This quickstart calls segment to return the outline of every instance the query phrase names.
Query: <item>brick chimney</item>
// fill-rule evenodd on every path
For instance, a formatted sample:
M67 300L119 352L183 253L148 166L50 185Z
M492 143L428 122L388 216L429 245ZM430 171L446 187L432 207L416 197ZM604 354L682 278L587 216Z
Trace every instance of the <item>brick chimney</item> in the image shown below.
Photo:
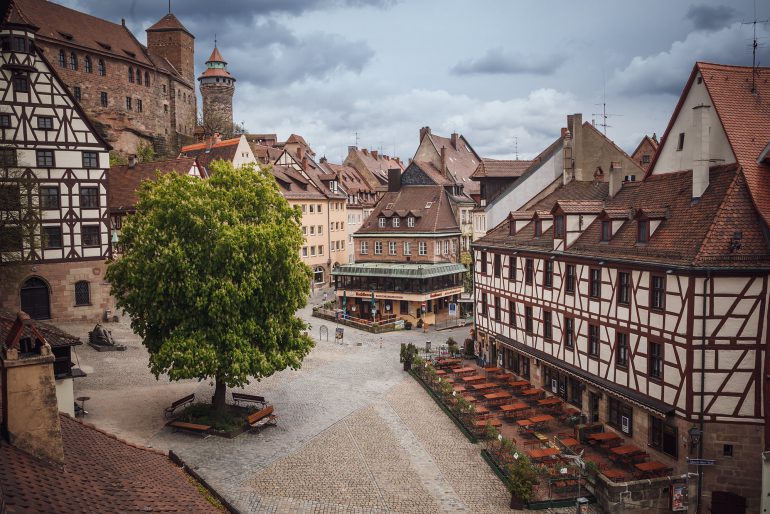
M573 141L570 130L562 128L563 148L563 185L566 185L574 179Z
M708 117L708 110L712 106L701 104L693 108L693 118L692 143L693 147L692 196L693 199L700 199L709 185L710 149Z
M420 129L420 134L419 132L420 137L420 141L422 141L424 139L425 135L429 135L431 134L431 130L429 126L425 126Z
M372 149L371 154L374 159L378 159L378 156L379 154L377 150L373 150Z
M305 155L304 149L302 146L298 146L296 151L297 157L301 162L304 159Z
M583 176L583 166L582 125L582 114L577 113L568 116L568 129L572 137L573 178L576 180L592 180L593 177L587 178Z
M368 149L364 148L361 149L363 150L361 150L363 154L368 156L369 154Z
M32 321L26 313L19 311L0 352L0 380L2 384L2 423L0 433L12 445L42 460L62 465L64 461L64 455L53 367L54 359L50 345L35 327Z
M401 185L401 170L397 168L395 169L388 169L388 192L399 192Z
M302 159L301 160L301 166L303 170L307 171L309 166L309 161L307 155L303 155Z
M450 139L452 147L456 150L458 150L458 133L455 132L451 134Z
M610 166L609 175L609 197L613 199L620 190L622 186L623 178L623 173L622 164L619 162L612 162Z
M442 146L440 152L440 170L442 175L446 177L447 175L446 153L446 147Z

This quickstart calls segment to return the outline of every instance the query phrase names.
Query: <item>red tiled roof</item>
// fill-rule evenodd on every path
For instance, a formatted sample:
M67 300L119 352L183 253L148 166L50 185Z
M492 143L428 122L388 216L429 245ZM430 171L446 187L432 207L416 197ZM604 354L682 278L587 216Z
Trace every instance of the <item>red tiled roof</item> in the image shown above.
M180 151L180 157L196 157L199 164L205 168L208 168L209 164L214 161L220 159L231 162L236 156L237 149L241 136L233 138L225 140L212 144L208 141L182 147Z
M481 162L470 176L470 178L476 180L487 177L494 178L517 178L524 174L525 172L534 161L528 160L502 160L482 158Z
M263 145L254 142L250 142L249 145L251 149L258 161L264 164L270 164L275 162L280 157L283 152L282 150L271 146Z
M321 200L326 198L315 186L302 176L303 175L290 167L278 165L274 165L270 167L270 172L275 178L281 193L287 200L299 200L304 199Z
M60 414L65 463L64 468L45 463L9 444L0 443L0 481L9 513L74 512L146 512L215 513L220 512L204 498L182 469L173 464L167 456L157 451L131 445L89 425L77 421L65 414Z
M605 202L598 200L572 200L563 199L557 201L554 205L551 212L555 213L560 211L566 214L597 214L601 212Z
M404 171L404 167L400 160L378 153L374 155L369 150L351 147L349 153L344 162L347 165L356 165L358 160L364 169L358 169L362 176L367 182L372 190L376 190L380 186L387 183L387 175L389 169L399 169Z
M405 233L412 232L416 233L460 231L451 208L448 196L443 186L431 185L419 185L417 186L402 186L398 192L385 192L375 206L372 213L362 225L356 234ZM412 212L416 216L415 227L407 227L403 219L399 228L393 228L391 223L387 223L385 228L379 228L379 220L380 214L391 216L395 214ZM432 204L427 207L428 203Z
M297 143L302 145L306 147L310 147L309 146L302 136L300 136L296 134L291 134L287 140L286 139L286 143Z
M215 46L210 56L206 62L217 62L228 63L224 59L216 46Z
M467 194L478 194L480 190L479 182L469 179L482 160L475 152L463 135L459 135L456 139L457 143L457 148L452 143L452 139L429 133L428 135L440 157L442 147L446 149L446 162L447 168L457 183L463 186Z
M50 324L40 321L34 320L34 326L37 330L46 340L52 348L81 345L82 341L77 337L65 332ZM0 311L0 345L6 342L12 326L17 319L17 315L7 311ZM35 338L29 327L25 325L22 335L24 337Z
M198 79L206 77L223 77L231 79L235 81L236 80L226 69L220 68L207 68L204 72L199 75Z
M115 166L108 170L109 187L108 192L108 206L111 211L133 211L138 199L137 192L142 180L154 180L158 174L177 173L181 175L187 174L196 161L194 157L182 157L177 159L171 159L146 163L138 163L132 168L127 165Z
M145 31L173 31L180 30L185 32L194 38L193 34L179 21L173 13L168 13Z

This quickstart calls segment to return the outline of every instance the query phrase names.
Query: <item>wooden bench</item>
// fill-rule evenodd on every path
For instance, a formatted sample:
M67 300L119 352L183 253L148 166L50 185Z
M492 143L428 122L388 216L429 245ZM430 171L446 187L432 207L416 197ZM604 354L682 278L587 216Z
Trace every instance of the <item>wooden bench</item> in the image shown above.
M233 392L232 395L233 402L237 405L241 402L248 403L254 403L259 404L264 407L267 403L264 397L260 396L252 395L243 393Z
M178 431L180 430L199 434L204 436L204 438L209 436L208 431L211 427L207 425L198 424L180 421L174 421L167 424L172 427L174 432Z
M169 419L173 414L176 409L184 405L193 403L195 399L195 394L190 394L180 399L175 401L168 407L164 409L164 416Z
M277 417L273 413L274 410L273 406L269 406L252 414L247 417L247 422L251 428L251 430L257 430L266 425L277 425Z

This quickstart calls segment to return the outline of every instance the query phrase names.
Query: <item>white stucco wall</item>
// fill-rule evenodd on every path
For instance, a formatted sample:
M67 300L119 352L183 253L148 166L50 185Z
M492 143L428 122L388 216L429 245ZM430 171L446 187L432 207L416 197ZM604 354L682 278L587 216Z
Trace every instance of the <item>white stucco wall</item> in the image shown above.
M59 411L64 412L74 417L75 416L74 407L74 397L73 378L67 378L65 379L57 379L55 382L57 402Z

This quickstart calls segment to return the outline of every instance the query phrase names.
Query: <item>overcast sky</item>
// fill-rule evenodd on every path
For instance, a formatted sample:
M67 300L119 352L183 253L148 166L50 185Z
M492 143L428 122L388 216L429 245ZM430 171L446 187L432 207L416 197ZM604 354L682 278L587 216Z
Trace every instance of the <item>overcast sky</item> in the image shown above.
M568 113L583 113L583 120L601 122L602 102L606 97L609 136L630 153L644 134L662 134L683 86L696 60L751 66L752 25L741 25L754 19L754 0L713 1L655 0L644 1L469 0L173 0L172 11L196 37L196 73L200 73L212 49L215 32L220 50L237 81L234 105L235 122L243 122L250 132L275 133L284 141L292 132L302 135L318 154L340 163L358 135L358 145L409 159L417 148L419 127L428 125L438 134L462 133L482 157L513 158L517 138L519 158L531 158L556 139ZM144 30L167 12L167 2L155 0L112 1L94 0L57 0L76 8L119 23L122 17L144 43ZM770 63L768 26L758 25L760 63ZM770 13L769 3L757 1L757 18L766 19Z

